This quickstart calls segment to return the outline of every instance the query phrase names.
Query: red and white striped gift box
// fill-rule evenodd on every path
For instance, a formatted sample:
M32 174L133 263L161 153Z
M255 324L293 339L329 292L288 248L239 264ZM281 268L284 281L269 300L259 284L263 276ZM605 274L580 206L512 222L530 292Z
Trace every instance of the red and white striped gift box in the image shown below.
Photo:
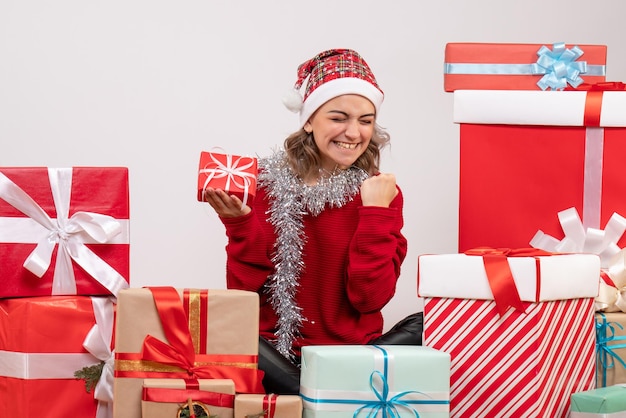
M594 299L596 295L600 268L599 259L594 255L580 254L507 258L511 275L520 298L520 310L509 308L501 316L494 300L482 256L462 254L424 255L419 257L418 286L420 296L424 298L424 345L449 353L451 357L450 417L503 417L566 418L569 412L569 400L572 393L595 388L595 344Z

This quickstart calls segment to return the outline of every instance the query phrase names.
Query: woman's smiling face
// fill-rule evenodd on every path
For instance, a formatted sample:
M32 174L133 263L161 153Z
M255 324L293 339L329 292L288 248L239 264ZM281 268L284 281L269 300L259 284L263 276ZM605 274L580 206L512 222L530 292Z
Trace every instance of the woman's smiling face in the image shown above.
M328 101L315 112L304 126L305 131L312 134L320 153L322 169L332 172L335 168L345 169L351 166L367 148L374 133L376 117L376 111L372 102L360 95L349 94L336 97Z

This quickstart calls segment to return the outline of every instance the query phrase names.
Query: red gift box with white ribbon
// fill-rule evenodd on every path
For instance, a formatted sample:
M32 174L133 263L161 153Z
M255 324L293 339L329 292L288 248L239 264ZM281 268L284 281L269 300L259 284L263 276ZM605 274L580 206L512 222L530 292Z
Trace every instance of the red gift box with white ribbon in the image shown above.
M255 197L257 182L257 159L254 157L250 157L219 153L215 152L201 152L198 174L197 197L198 201L204 201L203 194L207 187L223 190L230 195L234 194L242 201L244 205L250 205Z
M476 248L465 254L443 254L421 255L418 260L418 293L424 300L424 345L443 351L451 355L450 387L450 417L499 416L549 418L567 418L570 394L590 389L595 386L595 344L594 299L598 292L599 257L592 254L552 254L531 248L507 249Z
M129 206L128 169L121 167L84 167L62 168L30 167L1 167L0 172L0 281L0 297L13 297L55 295L116 295L120 289L128 287L129 275Z
M67 295L0 299L0 390L0 417L33 416L111 418L113 397L113 342L115 306L112 298L100 296L92 297ZM104 367L97 385L88 392L84 380L76 378L75 373L82 369L100 364Z
M626 244L626 234L608 232L613 229L621 230L626 216L626 178L623 167L626 155L626 92L622 83L607 83L596 90L556 91L494 91L462 90L454 92L454 121L460 124L459 252L479 246L525 248L539 231L558 240L565 236L559 212L572 208L581 218L576 247L583 248L595 245L599 242L614 253Z

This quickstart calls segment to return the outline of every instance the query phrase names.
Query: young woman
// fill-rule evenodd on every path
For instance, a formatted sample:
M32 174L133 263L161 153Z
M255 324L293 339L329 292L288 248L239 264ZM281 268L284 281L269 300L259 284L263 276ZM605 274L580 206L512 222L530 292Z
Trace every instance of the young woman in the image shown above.
M298 393L300 348L307 345L360 344L421 344L421 313L409 316L384 335L382 309L394 296L396 285L407 250L407 241L401 231L403 224L403 196L392 174L379 172L380 150L389 143L390 136L376 124L377 116L384 97L369 66L356 51L345 49L335 49L323 52L299 66L294 94L285 101L287 107L300 113L300 128L285 140L283 149L259 161L258 187L253 207L243 206L239 199L220 190L207 188L205 197L225 225L228 238L227 251L227 287L259 292L261 306L259 367L265 371L264 387L268 393ZM308 78L303 98L298 92Z

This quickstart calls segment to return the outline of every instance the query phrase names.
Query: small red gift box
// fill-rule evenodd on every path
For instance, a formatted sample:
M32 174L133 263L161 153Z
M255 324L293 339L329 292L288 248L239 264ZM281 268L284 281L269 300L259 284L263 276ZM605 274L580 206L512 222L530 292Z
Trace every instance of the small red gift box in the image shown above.
M418 293L424 300L424 345L451 354L450 383L450 417L512 417L567 418L569 398L572 393L592 389L595 383L595 345L594 301L600 267L599 257L589 254L545 255L531 256L536 249L494 250L484 248L471 251L477 255L457 254L421 255L418 259ZM515 294L502 293L504 277L513 282ZM518 300L512 307L501 311L499 298L505 301ZM502 261L508 270L503 275Z
M0 297L40 296L53 294L116 295L119 290L128 286L129 276L129 206L128 169L120 167L85 167L63 168L29 167L10 168L0 168L0 281L4 284L0 288Z
M114 304L108 297L71 296L67 295L0 299L0 379L0 416L96 417L97 412L104 413L112 410L112 386L107 386L112 380L112 340L114 317ZM84 381L76 378L75 373L83 368L98 365L103 361L105 365L98 385L88 393Z
M244 205L249 204L253 201L256 192L257 178L257 159L253 157L249 157L211 152L201 152L198 175L197 196L198 201L204 201L203 195L206 188L211 187L217 189L221 189L230 194L234 194L241 199Z
M502 43L448 43L445 48L444 91L451 92L457 90L531 90L562 89L568 85L576 87L579 83L596 83L605 81L605 71L607 47L603 45L567 45L559 43L553 45Z
M499 247L528 247L537 234L559 239L566 235L567 240L554 247L562 252L592 252L603 256L603 267L608 258L626 244L626 236L622 236L626 222L626 178L623 174L623 162L626 156L626 91L465 91L454 92L454 119L460 127L459 252L480 246ZM582 224L575 219L582 218Z

